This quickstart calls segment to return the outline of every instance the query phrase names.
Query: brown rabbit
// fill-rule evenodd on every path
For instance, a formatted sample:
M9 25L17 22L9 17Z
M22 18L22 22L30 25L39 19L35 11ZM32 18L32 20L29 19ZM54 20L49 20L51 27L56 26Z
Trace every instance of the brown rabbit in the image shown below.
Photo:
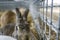
M6 11L2 14L1 19L1 27L3 27L8 24L11 23L16 23L16 14L14 12L10 11Z
M3 35L12 36L13 31L14 33L15 24L14 24L11 23L6 25L1 29L3 33Z
M20 30L19 34L21 35L18 35L18 40L29 40L29 31L30 33L29 24L27 21L27 17L29 10L28 8L22 16L21 13L17 7L16 10L17 14L18 12L18 16L19 20L18 18L19 22L19 26L18 24L19 28L19 32Z
M38 39L37 39L31 31L30 28L30 23L27 19L28 13L29 13L29 9L26 9L23 15L21 15L21 13L17 7L16 10L16 11L18 14L17 13L18 17L19 23L18 21L19 25L18 23L19 29L18 40L40 40ZM37 34L36 36L38 36Z
M4 12L4 13L1 17L1 29L4 35L9 35L7 36L12 35L12 33L13 33L16 21L16 14L14 12L10 11L8 11Z

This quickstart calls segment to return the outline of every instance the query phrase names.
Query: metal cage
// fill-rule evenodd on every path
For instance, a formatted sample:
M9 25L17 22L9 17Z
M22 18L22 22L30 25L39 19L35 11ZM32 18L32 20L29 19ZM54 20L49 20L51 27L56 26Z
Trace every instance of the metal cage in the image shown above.
M43 2L39 2L39 1L36 2L36 1L32 4L32 6L30 7L31 13L32 13L33 19L35 23L35 25L39 26L39 27L36 27L37 30L39 30L39 27L40 27L40 31L38 31L42 36L44 40L60 40L60 4L54 4L55 0L44 0ZM55 32L55 39L53 33L52 32ZM36 23L40 23L40 25ZM41 22L38 22L38 20ZM43 31L41 32L41 31ZM58 2L57 3L58 3ZM49 3L50 3L50 4ZM42 28L41 27L42 27ZM48 29L48 30L47 30ZM48 31L48 32L47 32ZM47 35L48 34L48 35Z
M54 2L55 0L51 0L51 1L48 0L44 0L42 1L42 0L35 0L35 1L33 0L33 1L19 1L19 2L18 1L2 1L0 2L0 8L1 10L11 10L11 9L15 9L15 8L21 8L21 7L28 8L30 10L34 23L36 29L39 35L39 38L40 36L43 38L43 40L51 40L52 39L53 40L52 37L54 37L54 35L52 34L52 32L55 32L56 35L55 36L54 40L60 40L60 4L59 5L54 5ZM49 1L51 4L49 5ZM17 4L19 4L17 5ZM56 10L56 12L55 11ZM57 14L55 15L55 14ZM57 17L55 18L55 17ZM47 28L49 28L47 29ZM47 31L49 31L47 32ZM56 15L57 15L57 16ZM56 19L57 18L57 19ZM47 35L48 34L48 35Z

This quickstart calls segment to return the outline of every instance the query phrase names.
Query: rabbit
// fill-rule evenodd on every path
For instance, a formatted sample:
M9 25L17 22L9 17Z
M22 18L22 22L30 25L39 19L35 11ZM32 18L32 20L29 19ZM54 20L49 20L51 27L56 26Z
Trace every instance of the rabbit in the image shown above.
M29 26L29 22L27 22L27 17L29 10L29 9L26 10L22 16L21 13L17 7L16 10L17 14L18 12L19 23L18 27L19 25L19 32L20 30L19 34L21 35L18 35L18 40L29 40L29 33L30 31Z
M15 24L14 24L11 23L6 25L2 28L1 28L3 35L12 36L13 31L14 33Z
M4 35L10 36L9 35L11 36L14 30L16 22L16 16L15 18L16 14L15 13L9 10L10 11L5 11L3 15L2 13L1 20L1 30L3 34Z
M7 10L9 11L6 11L2 14L1 19L1 26L2 28L6 25L10 23L16 23L16 15L13 11Z

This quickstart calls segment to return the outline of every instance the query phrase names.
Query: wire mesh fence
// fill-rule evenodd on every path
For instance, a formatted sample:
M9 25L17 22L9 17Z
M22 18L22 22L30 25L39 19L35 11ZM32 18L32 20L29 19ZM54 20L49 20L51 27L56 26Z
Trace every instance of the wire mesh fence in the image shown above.
M45 33L44 34L45 34L45 36L47 37L47 40L60 40L59 36L60 37L60 31L59 30L60 29L60 22L59 21L60 21L60 17L59 17L60 15L59 14L60 14L60 4L58 5L57 3L55 6L54 1L56 1L56 0L50 0L50 1L49 0L45 0L44 2L41 2L42 5L42 7L40 7L40 17L43 17L41 18L43 20L43 26L45 31L44 31ZM55 34L53 36L52 30L55 31ZM48 25L48 29L47 29L47 25ZM48 33L48 36L47 36ZM55 38L54 38L55 35ZM50 3L50 5L49 4ZM41 15L43 15L41 16ZM44 25L45 24L45 25ZM48 31L47 31L48 30Z

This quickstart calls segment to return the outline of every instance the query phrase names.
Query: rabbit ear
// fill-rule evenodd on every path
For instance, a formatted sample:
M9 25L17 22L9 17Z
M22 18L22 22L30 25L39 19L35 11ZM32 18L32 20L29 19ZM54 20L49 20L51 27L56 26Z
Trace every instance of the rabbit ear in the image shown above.
M24 18L25 16L26 20L29 12L29 9L26 9L23 15Z
M22 16L20 10L19 12L19 8L16 8L16 12L18 17L21 18Z

